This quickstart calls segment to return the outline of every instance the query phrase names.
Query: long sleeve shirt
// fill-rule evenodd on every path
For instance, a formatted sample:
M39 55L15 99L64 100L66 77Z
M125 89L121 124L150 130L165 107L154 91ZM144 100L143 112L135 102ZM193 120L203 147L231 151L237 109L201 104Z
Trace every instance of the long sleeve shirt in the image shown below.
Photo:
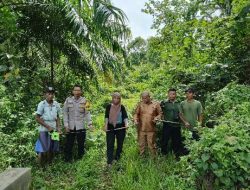
M85 120L89 126L92 122L90 111L86 110L86 99L83 97L78 98L80 99L75 99L74 95L73 97L68 97L65 102L64 105L63 113L64 127L74 130L74 127L77 131L78 130L84 129L84 126Z
M161 119L162 113L162 111L159 103L151 101L149 104L144 104L146 103L141 102L137 105L134 116L134 120L138 121L139 125L139 131L148 132L152 132L156 131L156 127L155 129L156 123L155 125L154 119Z
M124 126L122 127L128 126L128 117L127 112L124 106L125 105L121 105L121 109L117 119L117 123L115 124L121 124ZM110 104L106 107L105 114L105 124L108 125L109 121L109 113L111 108L111 104Z

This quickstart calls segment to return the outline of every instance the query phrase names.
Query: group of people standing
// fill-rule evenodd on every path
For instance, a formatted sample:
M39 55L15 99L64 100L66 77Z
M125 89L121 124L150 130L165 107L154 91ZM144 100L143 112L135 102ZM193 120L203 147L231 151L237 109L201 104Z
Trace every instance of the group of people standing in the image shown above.
M142 157L145 153L146 147L149 148L151 155L156 156L157 152L156 141L156 125L158 121L163 123L161 143L161 151L164 156L172 149L176 157L182 156L184 148L181 135L181 125L191 130L194 140L200 139L195 129L202 121L202 107L200 102L194 99L194 92L191 88L186 90L186 100L180 103L176 101L177 94L175 89L169 89L167 94L168 98L160 103L152 100L149 92L143 92L141 95L141 100L135 108L133 119L134 123L137 128L139 150ZM73 158L72 154L75 138L77 139L78 149L78 159L82 158L84 154L84 146L86 135L86 123L89 129L93 130L91 115L89 109L88 101L82 95L82 87L76 84L73 88L72 95L65 100L63 108L63 122L66 134L65 152L65 162L71 162ZM36 119L39 124L39 137L36 143L35 149L38 154L39 163L42 165L52 161L55 152L59 151L59 141L53 139L51 134L56 131L62 135L60 120L59 116L61 112L60 105L54 99L54 88L48 87L45 94L45 100L41 101L38 105L36 113ZM128 125L128 115L125 107L121 102L121 94L115 91L112 95L111 103L106 106L105 113L105 119L104 130L106 133L107 155L107 163L110 168L113 162L120 159ZM116 150L114 156L115 142L116 140ZM168 145L171 138L171 146Z
M161 133L162 134L161 141L161 153L164 155L173 150L174 154L178 159L180 155L186 154L186 150L184 147L181 132L181 125L189 129L192 133L192 138L198 141L199 137L196 129L199 124L201 127L202 119L202 114L203 110L202 106L200 102L194 99L194 90L190 88L185 91L186 95L186 100L180 102L176 101L177 95L176 89L170 88L167 94L167 99L160 102L154 101L151 98L149 92L143 92L141 95L141 102L137 106L135 110L134 118L134 122L137 126L138 134L138 142L140 151L140 155L144 155L146 143L149 148L152 155L156 155L156 130L157 132L156 126L157 122L163 122L163 127Z
M35 150L38 154L38 161L41 166L43 166L52 161L55 152L59 152L59 141L52 138L54 132L59 132L57 133L62 134L61 125L60 119L61 111L63 110L63 122L66 134L66 138L65 149L64 153L66 162L71 162L73 158L73 149L75 138L77 141L78 149L77 159L81 159L84 154L84 147L86 135L86 124L91 131L93 129L91 115L89 109L88 101L82 96L82 87L79 85L75 85L72 91L72 95L65 100L64 105L62 110L61 109L59 103L54 100L54 96L55 92L52 87L47 87L45 94L45 100L41 101L38 105L36 113L36 121L40 124L39 129L39 137L37 141L36 140Z

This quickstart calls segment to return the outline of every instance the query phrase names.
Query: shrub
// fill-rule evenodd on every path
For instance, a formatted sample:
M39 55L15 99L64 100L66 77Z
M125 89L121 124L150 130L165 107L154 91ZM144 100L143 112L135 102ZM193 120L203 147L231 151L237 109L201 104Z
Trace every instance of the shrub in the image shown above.
M190 180L195 180L198 189L221 189L223 190L247 188L250 184L250 127L250 102L247 101L248 94L247 93L249 89L247 86L231 84L224 89L216 93L216 98L213 102L209 102L208 115L212 115L216 116L218 125L213 128L205 128L200 130L202 132L200 141L191 142L189 145L190 153L183 161L189 164ZM227 103L225 104L221 103L222 101Z

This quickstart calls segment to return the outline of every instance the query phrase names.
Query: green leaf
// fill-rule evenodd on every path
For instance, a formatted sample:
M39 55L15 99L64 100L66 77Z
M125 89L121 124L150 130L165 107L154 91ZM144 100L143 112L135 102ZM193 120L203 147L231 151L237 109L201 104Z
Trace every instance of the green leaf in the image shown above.
M201 157L204 162L205 162L211 157L209 155L205 153L204 155L203 153Z
M205 163L202 165L203 169L203 170L207 170L208 169L208 165L209 164Z
M218 167L217 163L213 162L211 165L214 170L218 169Z
M217 170L215 171L214 172L217 177L222 177L223 175L223 170Z
M225 141L229 143L231 145L235 145L237 142L237 138L234 136L226 136L225 139Z

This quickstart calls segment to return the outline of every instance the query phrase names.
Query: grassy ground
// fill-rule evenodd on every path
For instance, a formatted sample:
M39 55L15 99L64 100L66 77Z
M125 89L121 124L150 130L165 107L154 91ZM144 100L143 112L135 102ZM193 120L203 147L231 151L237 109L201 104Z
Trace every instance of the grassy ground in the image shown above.
M97 129L93 132L88 132L86 146L87 151L83 158L72 163L64 163L62 154L58 155L52 164L45 169L41 169L36 166L32 168L32 172L33 180L32 185L33 189L62 189L103 190L111 189L114 190L136 190L140 189L147 190L158 189L179 190L186 189L185 184L178 177L177 168L178 170L179 165L172 154L165 157L159 155L155 158L151 158L149 154L143 158L139 156L137 141L136 129L131 126L128 130L124 145L124 152L120 161L114 164L111 169L107 169L106 160L106 155L105 134L101 129L103 119L103 115L98 115L94 118ZM123 103L129 111L129 117L132 118L132 111L136 105L139 99L139 94L132 96L135 98L125 99L124 98Z
M33 183L33 189L79 189L88 190L96 189L103 190L101 189L133 190L144 189L142 190L163 189L185 189L185 184L179 180L177 171L179 164L175 159L173 155L171 154L165 157L159 156L152 158L149 154L143 158L139 156L136 138L136 130L131 128L128 132L124 145L124 153L121 160L113 165L111 169L106 168L106 153L105 155L106 148L104 142L104 136L102 137L103 143L98 145L100 147L89 147L83 158L72 163L65 163L63 160L61 155L58 155L54 161L53 164L44 169L41 169L37 167L32 167Z

